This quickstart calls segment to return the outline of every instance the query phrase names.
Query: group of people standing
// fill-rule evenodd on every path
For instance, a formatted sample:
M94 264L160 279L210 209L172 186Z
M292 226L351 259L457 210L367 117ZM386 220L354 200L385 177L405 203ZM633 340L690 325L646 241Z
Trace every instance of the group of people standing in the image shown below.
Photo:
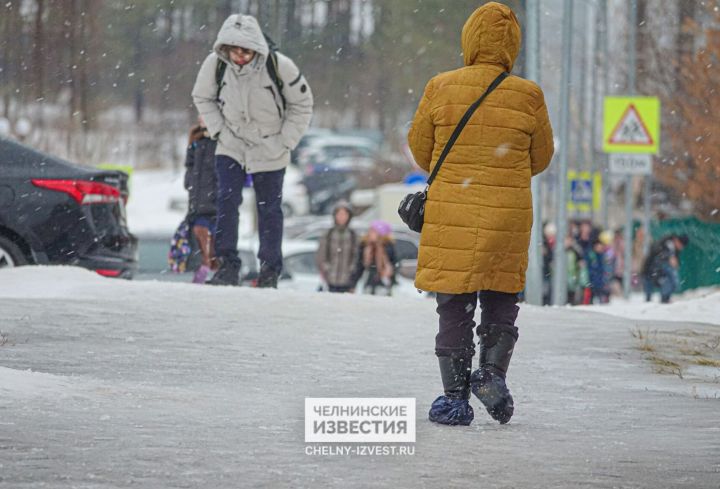
M623 274L625 266L625 242L622 228L614 231L604 230L594 226L590 220L570 221L568 233L563 242L566 260L567 286L567 303L572 305L605 304L609 302L612 295L621 295L623 288ZM653 243L643 261L638 274L646 295L646 300L650 301L655 290L660 290L662 303L670 302L671 295L679 289L679 254L689 241L688 236L672 234L664 237ZM551 223L547 223L543 230L543 302L546 306L552 303L552 278L555 266L554 261L554 249L557 244L556 227Z
M333 212L333 226L321 239L316 258L317 265L322 281L326 284L328 292L354 292L361 277L366 276L363 286L363 292L374 295L391 295L395 282L396 256L391 227L386 221L373 221L365 235L361 238L356 231L349 226L354 212L349 203L342 201L337 203Z
M566 257L567 287L567 303L573 305L600 303L608 303L612 292L618 293L622 288L622 283L624 260L624 239L621 231L614 232L602 231L589 221L570 221L568 233L563 242ZM543 230L543 302L546 306L552 303L552 278L555 266L554 261L554 249L557 244L556 227L551 223L547 223Z

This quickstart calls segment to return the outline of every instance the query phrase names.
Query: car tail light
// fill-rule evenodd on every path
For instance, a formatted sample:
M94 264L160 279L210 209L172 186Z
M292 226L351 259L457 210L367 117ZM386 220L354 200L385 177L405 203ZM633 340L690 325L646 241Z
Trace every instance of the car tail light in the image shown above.
M120 192L117 188L107 184L89 181L79 180L34 179L32 181L34 186L67 193L81 205L117 203L121 200L121 196Z
M97 273L102 276L107 277L119 277L122 272L121 270L101 269L97 269L96 272Z

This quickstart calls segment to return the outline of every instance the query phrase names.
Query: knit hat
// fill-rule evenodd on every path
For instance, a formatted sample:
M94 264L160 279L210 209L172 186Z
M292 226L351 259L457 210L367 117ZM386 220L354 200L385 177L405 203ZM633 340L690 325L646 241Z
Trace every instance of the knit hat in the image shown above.
M371 223L370 228L376 232L382 237L386 237L390 235L392 231L392 227L388 222L380 220L376 220Z

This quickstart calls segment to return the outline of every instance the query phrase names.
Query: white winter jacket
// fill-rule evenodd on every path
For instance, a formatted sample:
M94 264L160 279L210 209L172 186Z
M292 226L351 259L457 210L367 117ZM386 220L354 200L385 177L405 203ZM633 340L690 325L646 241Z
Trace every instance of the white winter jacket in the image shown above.
M313 97L307 82L291 59L281 53L277 53L278 75L283 82L283 92L286 102L285 110L277 87L270 77L265 64L270 49L254 16L232 15L224 23L219 33L212 52L203 62L192 91L193 100L211 135L218 140L216 154L229 156L243 165L248 173L275 171L286 167L290 161L290 150L295 147L310 124L313 107ZM225 44L256 50L256 55L251 63L241 66L231 62L222 48ZM218 86L216 82L216 70L219 58L227 63L218 99Z

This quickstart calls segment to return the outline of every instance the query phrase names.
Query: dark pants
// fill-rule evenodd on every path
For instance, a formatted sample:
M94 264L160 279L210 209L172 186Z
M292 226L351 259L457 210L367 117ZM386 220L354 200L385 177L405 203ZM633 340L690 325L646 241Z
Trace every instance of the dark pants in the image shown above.
M492 291L481 291L477 293L455 294L437 293L437 311L439 315L439 331L436 337L436 356L451 356L461 358L468 358L474 356L475 349L473 329L476 325L474 318L479 296L481 311L481 322L478 328L478 337L482 328L491 325L504 325L513 327L519 311L517 294Z
M282 268L282 237L283 231L282 192L285 168L277 171L256 173L252 174L258 217L259 247L258 258L262 264L266 264L278 273ZM236 160L224 155L218 155L215 162L218 181L217 204L217 226L215 246L216 255L232 259L237 259L239 208L242 202L242 192L246 176L245 170Z
M644 286L647 302L651 301L653 292L657 286L661 290L661 303L669 303L672 295L679 287L680 283L679 277L677 271L668 265L655 275L647 275L643 277Z

